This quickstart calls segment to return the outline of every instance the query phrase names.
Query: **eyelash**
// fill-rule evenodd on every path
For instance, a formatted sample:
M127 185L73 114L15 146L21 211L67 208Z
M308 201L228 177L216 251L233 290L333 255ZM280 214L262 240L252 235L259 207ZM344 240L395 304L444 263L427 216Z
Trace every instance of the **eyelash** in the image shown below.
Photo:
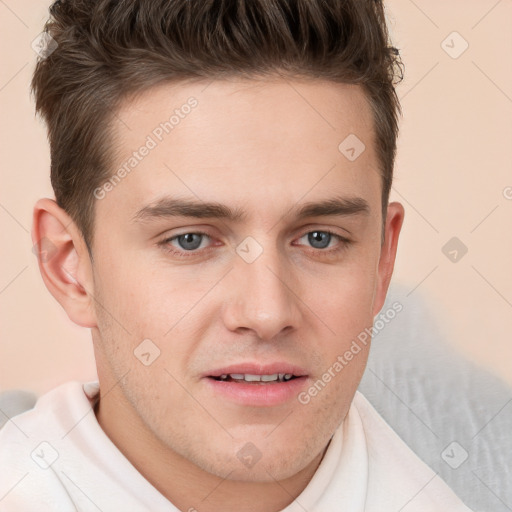
M178 256L184 258L192 257L196 256L202 252L208 251L211 247L203 249L198 249L191 251L180 251L170 245L170 242L184 235L191 234L201 235L211 239L212 238L208 233L201 231L189 231L191 232L186 232L166 238L158 243L164 250L175 256ZM317 229L304 232L299 238L303 238L304 236L314 232L327 233L338 239L341 243L333 248L329 249L320 249L310 248L315 252L328 256L336 254L346 249L346 248L352 241L332 231L324 229L323 230Z

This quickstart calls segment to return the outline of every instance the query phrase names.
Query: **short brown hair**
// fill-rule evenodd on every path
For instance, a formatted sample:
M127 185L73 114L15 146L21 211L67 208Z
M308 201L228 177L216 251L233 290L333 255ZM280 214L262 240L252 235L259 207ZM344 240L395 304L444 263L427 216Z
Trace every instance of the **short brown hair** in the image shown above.
M36 110L47 122L51 156L51 180L57 203L74 219L90 251L92 247L95 197L92 192L112 174L112 141L109 133L116 111L127 96L164 82L233 76L252 77L277 74L289 77L320 79L361 85L371 106L374 118L376 148L382 175L382 202L385 215L393 173L400 106L394 86L402 77L402 68L397 50L390 45L382 0L57 0L50 8L50 16L44 31L58 44L53 52L38 61L31 84L36 101Z

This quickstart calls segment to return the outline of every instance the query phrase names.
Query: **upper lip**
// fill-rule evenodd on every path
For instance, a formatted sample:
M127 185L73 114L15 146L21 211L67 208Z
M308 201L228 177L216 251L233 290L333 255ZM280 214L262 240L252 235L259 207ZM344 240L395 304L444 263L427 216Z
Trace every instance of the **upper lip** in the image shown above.
M308 375L305 369L295 365L285 362L262 363L242 362L219 368L209 371L202 376L205 377L218 377L222 375L233 374L267 375L282 374L291 374L297 377Z

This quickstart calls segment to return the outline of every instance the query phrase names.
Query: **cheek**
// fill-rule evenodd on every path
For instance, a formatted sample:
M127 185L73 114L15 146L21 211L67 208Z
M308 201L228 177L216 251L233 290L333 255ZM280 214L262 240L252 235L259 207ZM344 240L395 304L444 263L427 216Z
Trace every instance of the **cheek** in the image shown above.
M98 325L106 351L105 355L119 378L128 368L133 373L132 380L152 383L156 386L153 392L157 393L159 387L172 385L173 381L164 370L166 369L181 379L183 367L197 348L202 339L198 332L205 322L206 314L198 317L207 305L207 301L201 299L213 285L201 281L195 283L175 269L173 272L148 264L136 257L124 258L119 266L112 258L105 259L97 267L97 281L100 285L96 303L99 320ZM149 353L150 366L144 366L136 356ZM181 392L179 388L174 392L178 397Z
M373 268L374 262L369 258L360 258L357 263L333 273L326 279L322 279L319 286L306 288L303 301L313 310L318 321L316 330L324 333L321 337L313 333L309 338L310 349L322 355L323 364L319 370L318 378L326 377L328 391L322 396L345 396L347 387L357 386L366 365L371 338L368 333L373 323L373 306L376 281L376 273Z
M146 337L161 337L173 326L173 320L184 314L184 306L187 302L187 290L179 280L169 279L138 255L136 253L126 254L121 258L114 258L115 253L113 249L105 252L109 255L97 261L95 282L99 284L102 300L101 306L125 327L127 331L144 335Z
M371 325L373 318L373 304L376 285L376 272L372 261L361 262L342 268L335 272L331 272L314 287L305 287L305 295L311 304L316 304L319 315L338 335L344 336L344 333L351 332L355 329L367 327L368 321Z

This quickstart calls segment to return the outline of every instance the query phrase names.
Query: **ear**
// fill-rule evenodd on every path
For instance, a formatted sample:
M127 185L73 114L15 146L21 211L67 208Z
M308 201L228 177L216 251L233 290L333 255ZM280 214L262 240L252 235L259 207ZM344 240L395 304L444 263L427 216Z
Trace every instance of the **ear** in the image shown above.
M378 267L376 293L374 303L373 315L376 316L383 306L389 286L394 267L399 236L404 218L404 208L398 201L388 204L386 220L384 231L385 238L381 248L381 252Z
M37 256L40 271L44 282L49 291L61 305L74 323L84 327L93 327L97 326L94 310L92 267L87 247L79 230L67 213L53 200L45 198L39 200L34 207L32 233L33 251Z

